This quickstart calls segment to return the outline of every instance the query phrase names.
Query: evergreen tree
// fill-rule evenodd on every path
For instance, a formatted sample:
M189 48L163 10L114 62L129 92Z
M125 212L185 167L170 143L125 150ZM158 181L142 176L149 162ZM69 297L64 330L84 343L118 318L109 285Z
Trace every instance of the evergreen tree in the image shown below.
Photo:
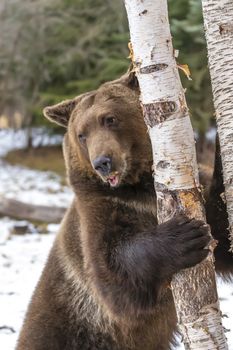
M19 110L25 117L25 124L36 124L45 123L41 111L43 106L55 103L61 100L95 88L105 81L113 79L124 73L129 66L128 51L129 34L123 1L97 0L23 0L5 0L1 2L0 13L1 48L0 57L0 111L8 107ZM210 83L207 68L206 51L202 21L200 0L169 0L170 8L171 26L175 48L181 51L177 60L181 64L189 64L193 79L190 83L181 72L183 83L187 89L187 97L195 127L204 132L209 124L213 113L210 91Z

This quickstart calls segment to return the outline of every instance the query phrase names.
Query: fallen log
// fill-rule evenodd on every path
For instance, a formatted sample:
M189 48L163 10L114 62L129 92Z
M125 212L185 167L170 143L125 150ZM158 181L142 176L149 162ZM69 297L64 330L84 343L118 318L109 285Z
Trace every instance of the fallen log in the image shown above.
M18 200L13 199L0 196L0 216L8 216L13 218L27 220L32 221L36 221L50 223L59 223L63 217L65 212L67 208L61 207L48 206L31 204L25 203Z

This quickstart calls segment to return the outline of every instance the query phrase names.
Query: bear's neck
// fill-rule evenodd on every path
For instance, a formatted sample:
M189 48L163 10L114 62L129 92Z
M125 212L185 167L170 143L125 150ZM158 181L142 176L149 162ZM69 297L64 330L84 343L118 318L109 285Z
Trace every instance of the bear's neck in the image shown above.
M113 201L132 207L136 209L141 207L140 211L150 212L156 215L156 195L154 190L154 186L152 174L144 172L140 177L138 182L134 184L129 184L125 183L116 188L111 188L109 184L102 182L100 178L95 176L91 177L87 175L81 174L77 175L74 177L70 176L70 182L73 188L76 195L79 199L84 201L90 194L100 196Z

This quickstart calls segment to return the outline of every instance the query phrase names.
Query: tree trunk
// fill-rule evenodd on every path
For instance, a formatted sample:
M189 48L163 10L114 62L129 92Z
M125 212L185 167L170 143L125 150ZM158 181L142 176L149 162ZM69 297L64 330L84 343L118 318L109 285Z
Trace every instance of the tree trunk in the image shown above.
M231 249L233 253L233 163L232 159L233 151L233 67L233 25L232 21L233 15L233 4L232 0L202 0L203 12L206 37L208 49L209 65L214 99L214 103L216 114L217 125L220 143L225 191L229 222Z
M168 220L178 213L183 212L190 217L205 220L205 216L198 176L198 170L196 160L195 143L183 89L180 80L173 50L168 18L167 0L125 0L129 23L132 47L131 55L133 63L140 85L142 106L152 145L154 164L154 181L157 198L158 219L160 223ZM183 270L172 278L172 289L179 323L183 336L184 345L186 349L219 349L228 349L222 325L217 294L213 261L214 257L210 256L195 268Z

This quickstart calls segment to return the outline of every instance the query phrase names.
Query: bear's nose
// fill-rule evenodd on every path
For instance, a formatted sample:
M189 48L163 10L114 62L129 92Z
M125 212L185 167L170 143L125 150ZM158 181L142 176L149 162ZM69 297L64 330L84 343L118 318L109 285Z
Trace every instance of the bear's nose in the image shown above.
M112 163L111 158L105 156L102 156L98 157L92 162L94 169L100 173L101 175L106 176L110 174L112 167Z

